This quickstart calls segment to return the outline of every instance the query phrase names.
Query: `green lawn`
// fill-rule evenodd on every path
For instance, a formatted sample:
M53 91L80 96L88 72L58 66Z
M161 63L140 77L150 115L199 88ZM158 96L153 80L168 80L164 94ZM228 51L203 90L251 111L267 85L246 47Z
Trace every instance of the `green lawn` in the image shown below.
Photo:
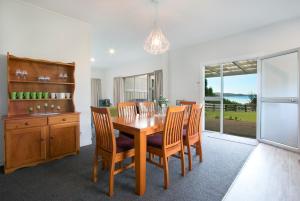
M224 118L228 120L234 120L250 122L256 122L256 112L244 112L240 111L236 112L232 111L224 111ZM220 115L220 111L205 111L205 115L207 119L218 119Z

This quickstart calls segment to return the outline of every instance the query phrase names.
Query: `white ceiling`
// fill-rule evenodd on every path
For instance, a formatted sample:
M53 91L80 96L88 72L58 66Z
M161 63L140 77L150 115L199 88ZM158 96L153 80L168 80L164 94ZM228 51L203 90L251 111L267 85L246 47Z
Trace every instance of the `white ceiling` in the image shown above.
M224 37L229 35L264 26L281 21L295 18L300 16L300 0L160 0L159 8L160 16L159 21L163 31L165 32L171 44L171 49L192 45L214 39ZM41 0L22 0L27 2L62 14L68 16L82 20L91 24L93 29L92 48L92 55L97 61L92 65L99 67L108 67L116 65L120 63L135 60L147 56L143 49L143 42L150 31L152 26L154 14L153 4L148 0ZM108 48L116 48L116 54L112 56L108 54Z

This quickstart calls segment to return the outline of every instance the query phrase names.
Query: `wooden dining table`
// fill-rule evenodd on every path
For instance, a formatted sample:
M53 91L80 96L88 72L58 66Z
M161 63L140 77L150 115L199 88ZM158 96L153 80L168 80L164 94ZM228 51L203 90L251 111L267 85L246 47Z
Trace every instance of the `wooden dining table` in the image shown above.
M146 190L146 160L147 140L147 136L151 135L156 134L163 131L165 119L165 115L141 116L138 115L134 117L125 117L127 118L120 117L116 117L112 118L114 128L122 132L125 132L133 136L134 136L135 158L136 185L136 193L139 195L143 195Z

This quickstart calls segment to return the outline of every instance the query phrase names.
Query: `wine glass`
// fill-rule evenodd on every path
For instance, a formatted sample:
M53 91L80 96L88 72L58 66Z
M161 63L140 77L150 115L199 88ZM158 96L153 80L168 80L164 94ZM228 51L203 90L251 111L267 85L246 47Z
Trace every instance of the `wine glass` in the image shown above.
M16 77L19 79L22 73L23 72L19 69L17 69L16 72Z
M23 79L27 79L28 74L29 73L25 70L24 69L22 73Z
M60 79L63 79L64 78L64 74L62 73L60 73L59 76Z
M69 74L65 73L64 72L63 77L66 81L68 77L68 75Z

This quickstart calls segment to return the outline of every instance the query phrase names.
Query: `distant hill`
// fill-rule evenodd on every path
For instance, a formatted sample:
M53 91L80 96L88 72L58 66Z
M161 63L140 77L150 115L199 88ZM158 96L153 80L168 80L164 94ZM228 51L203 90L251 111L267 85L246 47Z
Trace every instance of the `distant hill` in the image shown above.
M242 94L228 93L224 93L223 96L249 96L252 94ZM220 95L220 93L215 93L218 95Z

